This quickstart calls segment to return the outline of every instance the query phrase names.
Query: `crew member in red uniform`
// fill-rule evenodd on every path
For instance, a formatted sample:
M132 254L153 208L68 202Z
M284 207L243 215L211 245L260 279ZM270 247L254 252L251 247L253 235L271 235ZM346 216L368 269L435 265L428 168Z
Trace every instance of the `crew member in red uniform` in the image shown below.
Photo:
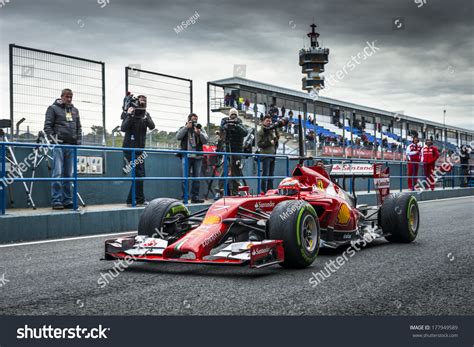
M421 161L423 162L424 168L424 172L426 180L431 190L434 190L435 184L435 178L433 177L433 173L435 168L435 164L440 155L437 147L433 145L433 141L431 139L427 139L423 148Z
M419 143L418 137L414 136L412 144L408 145L406 151L406 156L408 163L408 188L413 191L416 184L417 184L418 178L417 179L418 173L419 163L421 159L421 155L422 147Z

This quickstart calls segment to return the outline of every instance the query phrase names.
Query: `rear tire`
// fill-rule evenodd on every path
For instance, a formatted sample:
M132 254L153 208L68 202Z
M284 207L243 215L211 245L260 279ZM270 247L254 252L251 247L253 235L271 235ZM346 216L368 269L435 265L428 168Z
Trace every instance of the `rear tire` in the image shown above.
M167 239L181 232L175 223L168 224L164 224L164 221L176 219L183 216L188 216L190 213L186 206L179 200L168 198L159 198L151 201L149 204L144 210L140 218L138 228L138 235L143 235L151 237L161 237L165 235Z
M267 223L267 230L269 238L273 240L283 240L284 254L284 262L279 264L286 268L305 268L313 263L318 253L320 244L320 228L317 214L313 207L307 202L300 200L290 200L279 203L273 210Z
M384 236L389 242L406 243L410 243L416 239L418 232L420 219L418 203L414 196L407 194L398 193L396 194L391 194L386 197L381 207L380 224L384 233L390 235Z

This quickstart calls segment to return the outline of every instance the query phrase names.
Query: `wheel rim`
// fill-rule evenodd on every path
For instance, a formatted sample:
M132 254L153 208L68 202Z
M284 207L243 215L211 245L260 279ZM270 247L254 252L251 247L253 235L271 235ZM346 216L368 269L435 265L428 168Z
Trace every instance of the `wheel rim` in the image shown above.
M312 215L306 215L302 222L302 241L304 247L307 252L312 253L316 249L318 241L318 233L316 221Z
M409 217L409 224L410 230L414 233L418 232L417 231L419 216L417 207L415 204L411 204L410 207L408 215Z

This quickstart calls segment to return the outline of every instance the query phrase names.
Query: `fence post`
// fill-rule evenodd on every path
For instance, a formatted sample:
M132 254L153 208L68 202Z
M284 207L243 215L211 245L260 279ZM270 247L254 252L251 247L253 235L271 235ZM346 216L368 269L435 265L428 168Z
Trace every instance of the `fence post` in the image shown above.
M223 169L224 179L224 196L227 196L228 194L228 178L227 180L228 174L228 169L227 154L225 153L223 157L224 161Z
M454 190L455 186L455 174L456 166L453 165L452 176L452 187Z
M131 186L132 192L132 197L131 195L132 201L132 207L136 207L136 174L135 167L136 165L135 160L136 152L135 154L135 149L132 149L132 151L131 162L130 162L132 169L132 188Z
M260 195L261 189L261 179L262 181L261 175L261 171L260 156L257 156L257 177L258 175L257 184L257 194Z
M6 194L5 192L7 187L5 178L6 176L6 148L5 144L1 144L1 170L0 181L1 179L0 186L0 214L3 215L5 214L6 206Z
M290 163L289 156L286 156L286 174L289 178L290 174Z
M73 173L74 177L73 194L73 210L77 210L78 208L78 184L77 177L78 179L77 164L77 146L74 146L73 151ZM68 184L70 183L69 181Z
M183 175L184 181L183 204L188 204L189 194L189 189L188 184L189 186L189 162L188 153L184 153Z
M400 171L399 176L400 176L399 178L400 192L402 192L402 188L403 182L402 183L403 169L402 163L400 160L400 166L399 173Z

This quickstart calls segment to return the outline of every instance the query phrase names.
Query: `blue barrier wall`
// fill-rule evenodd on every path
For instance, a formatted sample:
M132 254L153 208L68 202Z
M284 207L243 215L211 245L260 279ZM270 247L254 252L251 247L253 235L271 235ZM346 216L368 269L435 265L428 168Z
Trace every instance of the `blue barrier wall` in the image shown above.
M154 181L149 180L145 181L145 195L148 200L159 197L168 197L180 199L182 196L181 161L175 154L154 153L148 151L148 156L145 161L147 176L170 177L176 177L178 180ZM125 203L130 186L130 181L88 181L78 183L79 193L88 205ZM77 155L91 155L104 157L104 175L81 175L78 177L127 177L123 172L123 152L111 151L79 150ZM27 200L25 190L22 182L15 182L8 187L7 208L27 208ZM45 207L50 206L50 188L51 182L34 182L33 197L35 204L39 207ZM407 178L400 179L394 176L407 176L406 164L393 163L389 165L392 178L391 185L391 190L399 190L401 183L403 189L407 188ZM244 160L243 176L257 176L257 161L253 158L248 158ZM362 191L373 190L373 179L356 179L356 191ZM275 172L275 176L287 176L287 161L283 158L277 158ZM14 152L19 163L32 153L32 148L16 147ZM36 177L51 177L45 161L37 168ZM257 179L248 179L247 183L253 193L257 193ZM201 181L201 193L203 197L207 191L208 181ZM447 187L452 187L452 180L448 174L445 182ZM290 164L290 174L297 162L291 159ZM273 180L275 189L281 178ZM31 169L25 173L25 177L31 177ZM459 168L455 167L454 175L459 175ZM10 204L10 192L15 204ZM420 167L419 176L423 175L422 167ZM213 186L217 186L217 180L213 181ZM347 187L349 191L349 180L347 180ZM459 186L459 182L455 182L455 186ZM208 198L213 198L211 193ZM336 158L333 162L339 162Z

